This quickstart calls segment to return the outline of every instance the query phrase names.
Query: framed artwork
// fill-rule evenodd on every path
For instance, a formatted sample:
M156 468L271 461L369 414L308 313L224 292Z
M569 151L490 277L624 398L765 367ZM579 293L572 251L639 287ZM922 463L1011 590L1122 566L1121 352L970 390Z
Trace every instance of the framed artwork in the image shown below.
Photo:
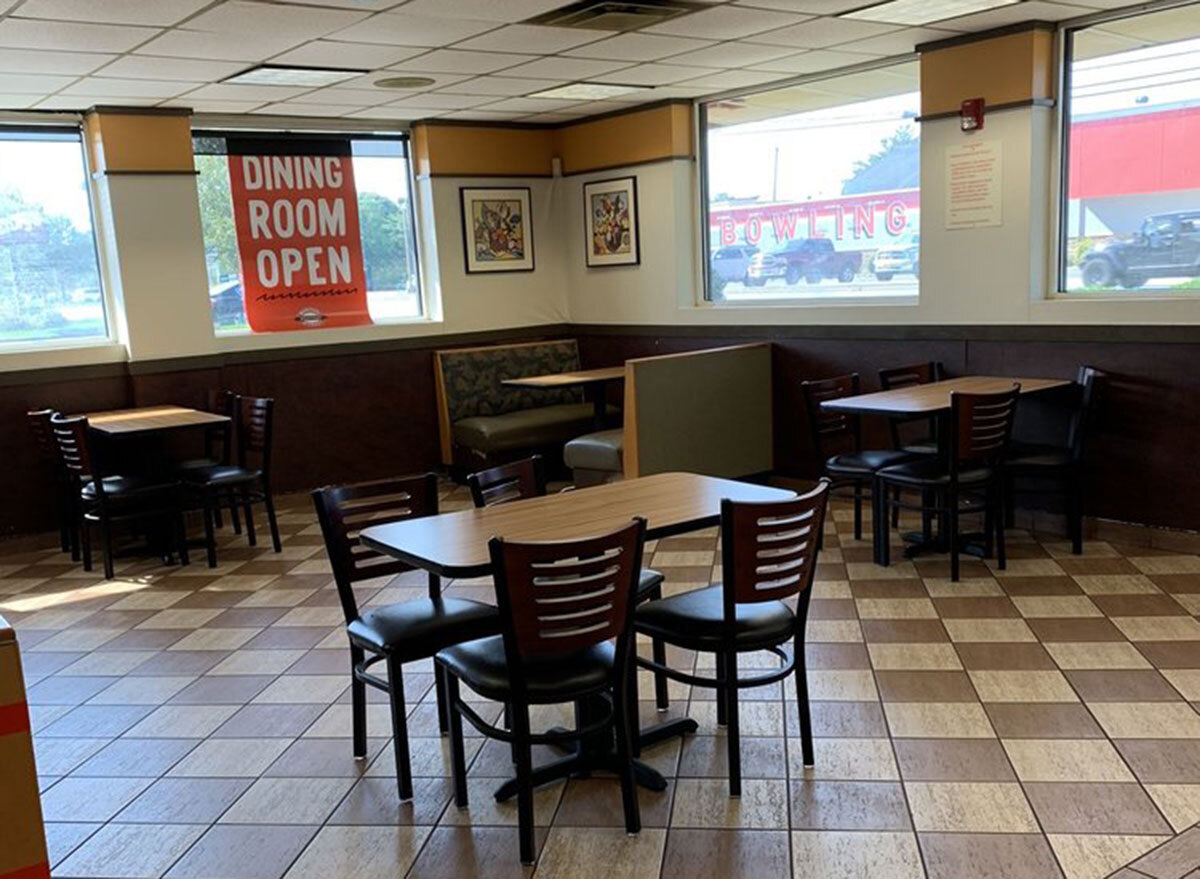
M587 183L584 187L586 256L588 268L619 265L636 265L640 263L640 254L637 209L637 189L635 176Z
M530 189L526 187L502 188L471 188L461 187L460 192L462 208L466 270L467 274L491 272L534 271L534 255L530 206Z

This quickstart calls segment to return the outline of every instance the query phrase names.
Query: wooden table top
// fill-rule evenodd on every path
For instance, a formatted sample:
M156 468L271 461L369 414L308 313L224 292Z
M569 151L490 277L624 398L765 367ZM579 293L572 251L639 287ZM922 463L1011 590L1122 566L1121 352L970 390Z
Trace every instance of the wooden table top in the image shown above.
M606 382L625 378L625 366L618 366L554 374L506 379L502 381L503 385L548 389Z
M998 393L1010 389L1015 382L1019 384L1023 395L1072 384L1071 380L1038 378L983 376L965 376L937 382L825 401L821 405L824 410L859 414L906 415L932 414L949 410L951 406L950 392L979 393Z
M113 436L124 436L132 434L229 423L230 419L226 416L183 407L167 405L90 413L86 413L91 429Z
M359 535L366 545L418 567L447 577L477 577L491 572L487 541L494 536L523 541L546 541L576 539L610 532L629 522L636 515L648 519L647 538L657 538L718 524L721 500L760 501L788 499L795 493L786 490L689 473L659 474L508 503L482 509L470 509L367 528Z

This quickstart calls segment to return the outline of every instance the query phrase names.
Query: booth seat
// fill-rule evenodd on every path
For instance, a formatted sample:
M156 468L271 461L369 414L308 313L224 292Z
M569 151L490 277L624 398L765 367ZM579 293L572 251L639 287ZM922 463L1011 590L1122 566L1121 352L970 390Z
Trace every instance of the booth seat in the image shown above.
M624 428L617 428L582 435L566 443L563 455L565 465L571 469L574 483L578 488L619 479L623 472Z

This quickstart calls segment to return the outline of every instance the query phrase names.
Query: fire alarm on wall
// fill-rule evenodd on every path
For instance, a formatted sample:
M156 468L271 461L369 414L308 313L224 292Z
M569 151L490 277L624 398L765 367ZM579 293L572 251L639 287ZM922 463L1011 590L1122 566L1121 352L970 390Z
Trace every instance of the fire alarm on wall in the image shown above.
M981 97L962 101L960 112L961 131L968 132L980 130L984 127L985 99Z

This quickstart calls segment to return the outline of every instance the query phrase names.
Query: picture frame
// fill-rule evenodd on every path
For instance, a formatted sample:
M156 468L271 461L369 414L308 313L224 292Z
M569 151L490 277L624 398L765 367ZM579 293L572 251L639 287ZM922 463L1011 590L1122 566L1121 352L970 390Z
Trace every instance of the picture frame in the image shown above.
M583 188L584 204L586 263L588 267L640 265L640 245L637 198L637 179L633 176L588 182Z
M529 187L460 187L460 201L462 213L465 270L467 274L503 272L533 271L535 267L533 234L531 212L531 191Z

